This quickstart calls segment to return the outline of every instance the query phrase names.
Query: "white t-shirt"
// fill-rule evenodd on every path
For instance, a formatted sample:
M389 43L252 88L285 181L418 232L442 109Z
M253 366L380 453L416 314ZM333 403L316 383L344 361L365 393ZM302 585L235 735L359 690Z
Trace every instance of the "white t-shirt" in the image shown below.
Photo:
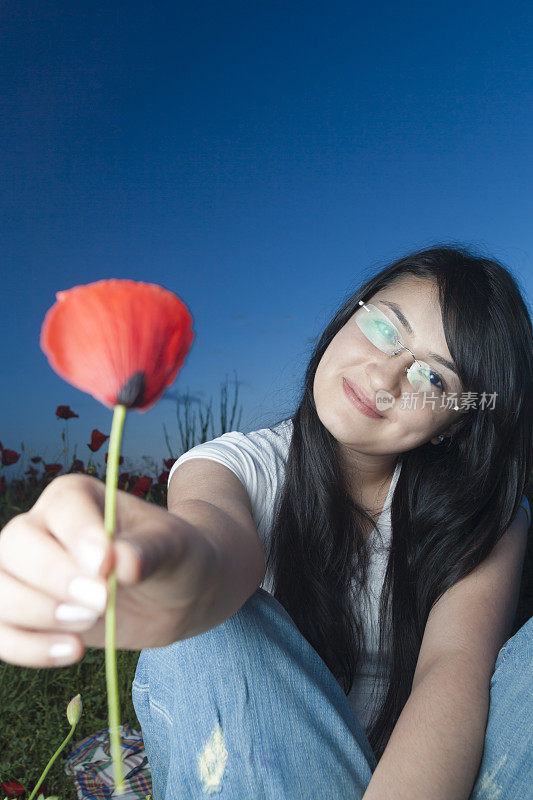
M207 458L223 464L235 473L246 489L250 498L252 513L266 557L268 553L275 501L277 494L283 483L286 462L293 430L292 419L287 419L272 429L266 428L244 434L238 431L228 432L211 441L199 444L180 456L171 467L168 484L175 469L186 460L193 458ZM378 702L383 693L390 661L381 669L377 661L379 637L379 600L387 564L391 535L391 521L390 508L394 491L401 469L401 456L397 463L381 515L367 542L370 552L367 592L361 594L361 612L364 628L363 650L356 677L347 698L367 734L374 702ZM260 587L273 594L272 573L268 568ZM527 499L524 494L522 501L531 516ZM371 697L374 680L376 697Z

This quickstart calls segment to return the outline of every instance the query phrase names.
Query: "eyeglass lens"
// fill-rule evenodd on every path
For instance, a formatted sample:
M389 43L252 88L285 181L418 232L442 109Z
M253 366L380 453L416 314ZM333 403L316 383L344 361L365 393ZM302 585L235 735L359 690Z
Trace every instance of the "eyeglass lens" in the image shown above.
M391 355L399 350L399 332L390 320L373 304L367 303L356 311L354 317L358 326L368 340L385 353ZM416 391L431 391L434 387L430 380L431 369L429 364L416 360L409 368L406 374L410 383Z

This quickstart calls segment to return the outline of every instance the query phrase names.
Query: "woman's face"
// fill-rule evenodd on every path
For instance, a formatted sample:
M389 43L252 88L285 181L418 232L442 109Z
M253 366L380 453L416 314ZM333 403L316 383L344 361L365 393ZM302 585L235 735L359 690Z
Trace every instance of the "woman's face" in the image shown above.
M399 341L412 351L416 358L429 364L434 375L431 379L434 388L429 392L414 390L404 370L414 363L412 354L402 347L392 358L363 335L353 315L333 339L323 355L316 372L313 389L318 416L348 456L394 456L415 448L441 434L448 434L466 411L461 408L461 383L457 374L429 354L432 353L454 364L444 334L437 286L434 282L406 275L365 300L380 309L399 331ZM353 383L378 409L382 416L376 419L364 414L347 398L344 387L344 378ZM412 330L406 328L392 308L393 303ZM457 392L456 400L447 403L447 394ZM380 403L383 396L390 405ZM386 459L379 459L383 465L387 463ZM452 410L458 404L460 411Z

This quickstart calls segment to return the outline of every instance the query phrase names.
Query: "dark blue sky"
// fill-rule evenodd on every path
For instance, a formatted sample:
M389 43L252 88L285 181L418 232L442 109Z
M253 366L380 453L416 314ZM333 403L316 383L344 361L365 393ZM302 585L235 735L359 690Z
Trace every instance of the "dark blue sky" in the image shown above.
M61 461L63 422L55 418L56 405L69 404L81 417L69 422L70 444L78 443L77 456L86 460L92 427L109 434L112 412L56 376L39 346L40 325L58 290L110 277L156 282L177 293L193 313L196 340L170 392L150 412L128 414L122 453L137 464L144 455L159 463L170 456L164 441L164 423L176 456L181 452L175 402L188 394L205 406L212 398L216 432L219 436L220 387L228 378L232 402L236 374L243 413L239 428L247 432L292 414L311 348L337 306L372 272L414 248L452 242L481 249L510 267L530 304L533 293L532 162L532 8L528 3L326 2L141 2L118 0L31 2L4 0L0 20L1 148L2 377L0 442L18 451L21 441L49 461Z

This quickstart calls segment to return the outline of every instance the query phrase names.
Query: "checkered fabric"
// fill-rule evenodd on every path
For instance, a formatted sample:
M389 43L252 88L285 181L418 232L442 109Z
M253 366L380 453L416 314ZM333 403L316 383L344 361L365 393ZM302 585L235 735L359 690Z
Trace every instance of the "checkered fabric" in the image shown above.
M64 767L66 774L74 777L78 800L108 800L114 791L115 781L110 749L109 728L104 728L77 743L66 760ZM113 795L124 800L152 800L151 774L141 734L125 723L119 726L122 754L124 785L125 791L123 795Z

